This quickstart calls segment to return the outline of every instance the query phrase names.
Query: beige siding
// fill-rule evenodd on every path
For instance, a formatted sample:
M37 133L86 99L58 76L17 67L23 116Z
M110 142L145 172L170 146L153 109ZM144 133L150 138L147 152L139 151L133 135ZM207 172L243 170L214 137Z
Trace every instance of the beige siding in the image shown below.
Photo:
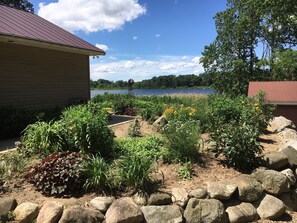
M90 95L89 80L89 60L88 56L51 50L18 45L10 43L0 43L0 107L7 106L14 106L18 108L36 109L45 108L53 108L57 106L63 106L68 105L74 99L89 99Z

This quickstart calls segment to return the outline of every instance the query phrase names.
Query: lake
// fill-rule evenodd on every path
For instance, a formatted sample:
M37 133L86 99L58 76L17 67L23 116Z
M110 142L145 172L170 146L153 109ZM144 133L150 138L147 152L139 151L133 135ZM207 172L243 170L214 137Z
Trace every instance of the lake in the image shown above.
M215 93L215 91L211 89L136 89L132 91L133 94L137 96L146 95L159 95L178 94L211 94ZM105 93L116 94L127 94L128 92L128 90L91 90L91 98L92 98L97 95L101 95Z

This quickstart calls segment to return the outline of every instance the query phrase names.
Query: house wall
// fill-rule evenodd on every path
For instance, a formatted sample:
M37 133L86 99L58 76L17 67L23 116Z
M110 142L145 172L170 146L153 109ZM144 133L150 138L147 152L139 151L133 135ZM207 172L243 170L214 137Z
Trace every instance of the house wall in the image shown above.
M32 47L18 45L11 43L0 42L0 108L6 106L13 106L17 108L23 108L33 110L47 108L53 108L59 106L63 107L69 104L73 99L82 99L86 100L90 98L89 56L70 53Z
M293 121L293 122L297 127L297 105L277 105L277 107L274 113L275 116L283 116L288 119Z

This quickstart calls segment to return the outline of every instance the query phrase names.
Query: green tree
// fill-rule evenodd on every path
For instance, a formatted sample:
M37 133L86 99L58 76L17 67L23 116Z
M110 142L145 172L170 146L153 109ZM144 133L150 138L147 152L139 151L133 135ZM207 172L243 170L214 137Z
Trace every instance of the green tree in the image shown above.
M286 49L288 50L280 51L276 52L274 58L276 58L276 59L272 66L274 80L291 80L296 81L297 79L297 53L296 49L295 51L291 49Z
M216 14L215 19L217 32L217 36L213 43L205 47L201 61L207 73L213 76L213 86L217 91L230 94L231 95L246 94L247 90L248 82L252 80L273 79L273 72L274 64L278 58L276 56L277 51L293 47L297 45L297 19L296 15L297 7L296 0L234 0L228 0L227 4L228 8L224 11ZM263 46L262 56L256 55L256 48ZM269 77L262 76L268 74Z
M14 8L22 10L27 12L34 13L34 11L33 4L32 4L27 0L0 0L0 4L6 5Z

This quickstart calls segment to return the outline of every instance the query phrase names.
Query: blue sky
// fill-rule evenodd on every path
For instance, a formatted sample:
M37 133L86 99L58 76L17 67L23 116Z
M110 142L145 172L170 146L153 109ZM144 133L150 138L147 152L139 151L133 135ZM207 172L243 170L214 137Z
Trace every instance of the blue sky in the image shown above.
M216 34L213 16L219 11L226 9L226 1L216 0L123 0L49 0L43 1L35 0L31 0L35 9L35 13L43 17L106 51L106 56L96 59L90 58L90 67L91 79L96 80L100 78L116 81L117 80L127 80L131 78L137 81L161 75L198 74L204 71L199 61L204 46L210 44L215 38Z

